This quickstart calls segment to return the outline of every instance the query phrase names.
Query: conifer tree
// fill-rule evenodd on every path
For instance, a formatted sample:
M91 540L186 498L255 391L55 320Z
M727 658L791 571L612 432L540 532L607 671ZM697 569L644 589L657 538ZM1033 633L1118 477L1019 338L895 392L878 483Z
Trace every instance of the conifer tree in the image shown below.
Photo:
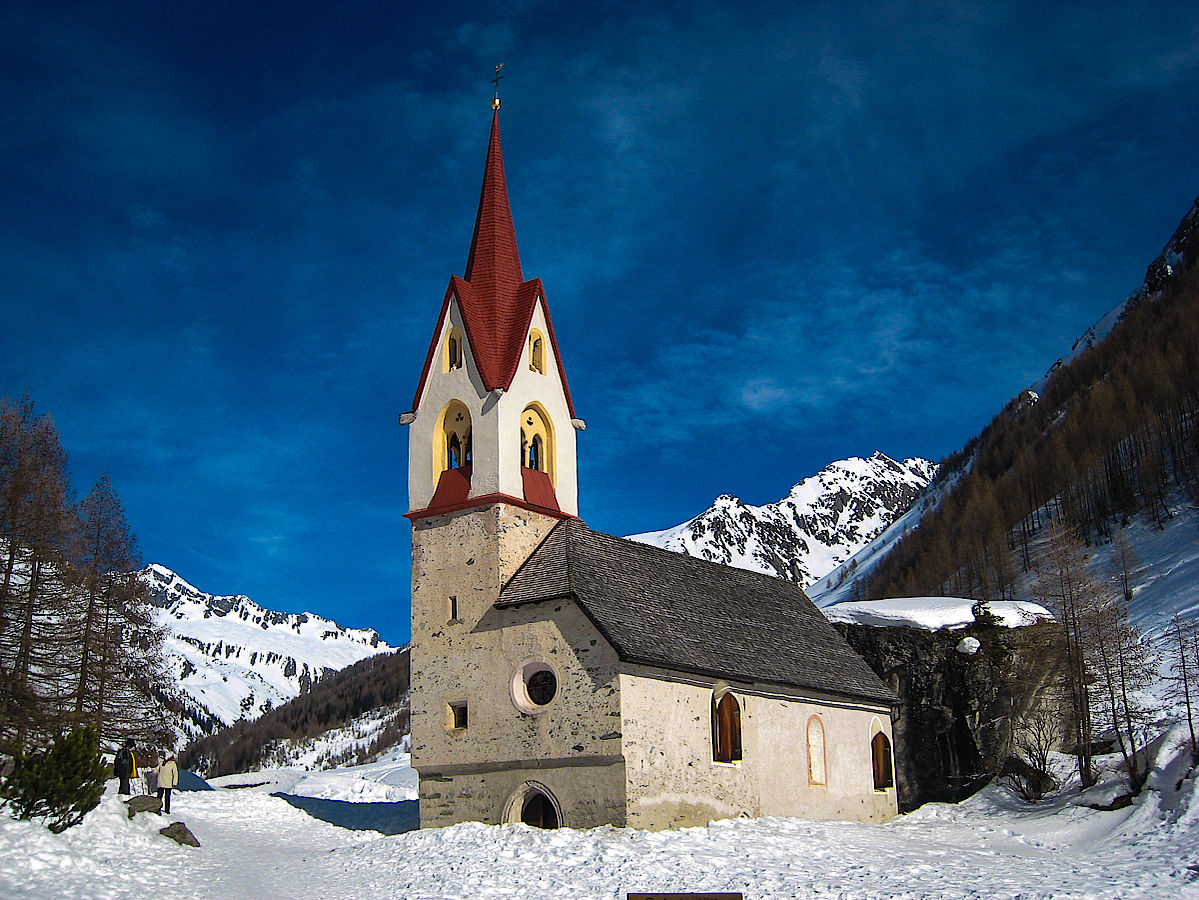
M0 400L0 537L5 555L3 578L0 582L0 746L19 749L32 731L54 731L62 707L51 700L61 683L53 677L66 630L61 627L65 613L62 556L69 527L66 460L55 425L47 415L35 415L28 396L18 404Z
M97 805L102 795L108 771L99 751L96 729L84 725L58 737L48 749L25 753L19 751L14 757L12 768L2 785L2 794L10 800L18 818L46 817L49 829L57 834L80 822L85 814Z
M150 734L155 730L158 706L151 693L161 667L162 632L154 623L146 600L145 587L133 572L140 564L135 542L120 501L108 478L104 475L77 507L72 557L82 628L78 653L79 663L73 710L77 719L94 723L103 739L114 741L130 734Z

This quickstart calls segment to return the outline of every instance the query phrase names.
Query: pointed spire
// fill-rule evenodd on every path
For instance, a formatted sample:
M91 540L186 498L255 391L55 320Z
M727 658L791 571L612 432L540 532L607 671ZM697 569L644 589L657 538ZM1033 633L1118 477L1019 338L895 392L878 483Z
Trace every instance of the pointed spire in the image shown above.
M479 293L481 298L493 300L510 297L524 282L517 246L507 190L500 139L497 108L493 113L493 118L479 206L464 277Z

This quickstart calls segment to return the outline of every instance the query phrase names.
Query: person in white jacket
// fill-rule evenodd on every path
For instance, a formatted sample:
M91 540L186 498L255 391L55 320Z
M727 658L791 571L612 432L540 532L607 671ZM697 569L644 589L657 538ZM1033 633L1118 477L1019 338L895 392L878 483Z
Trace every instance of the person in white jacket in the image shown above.
M156 767L155 772L157 779L157 797L163 804L163 812L169 815L172 789L177 786L179 778L176 756L173 752L168 751L165 755L163 761Z

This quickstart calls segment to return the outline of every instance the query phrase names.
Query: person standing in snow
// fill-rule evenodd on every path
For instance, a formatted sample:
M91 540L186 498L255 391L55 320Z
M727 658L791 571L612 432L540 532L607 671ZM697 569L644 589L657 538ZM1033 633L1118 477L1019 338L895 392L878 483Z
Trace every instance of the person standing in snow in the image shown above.
M118 793L125 795L131 794L130 779L138 776L136 761L133 751L134 743L133 739L128 739L123 747L117 752L114 763L114 771L120 781Z
M163 804L163 812L169 815L172 789L178 784L178 770L175 753L167 751L162 762L155 769L157 788L157 797Z

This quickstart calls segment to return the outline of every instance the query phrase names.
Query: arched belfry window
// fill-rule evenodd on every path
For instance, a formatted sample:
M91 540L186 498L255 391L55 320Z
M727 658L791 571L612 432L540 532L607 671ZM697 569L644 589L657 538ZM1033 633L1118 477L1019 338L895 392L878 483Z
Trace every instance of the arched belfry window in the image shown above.
M873 782L875 790L884 790L894 786L893 762L890 742L885 733L879 731L874 736L871 742L871 751L873 775Z
M553 433L549 418L538 404L531 404L521 413L521 463L523 467L545 472L553 483L555 479Z
M470 413L465 404L457 400L452 400L446 406L441 414L439 426L436 430L434 451L435 481L441 472L451 469L463 468L471 465L472 449L471 422Z
M740 705L730 690L721 694L714 692L712 700L712 726L713 760L717 762L734 762L742 759Z
M530 333L529 338L529 369L540 374L545 374L545 342L541 333L534 328Z
M827 785L827 774L825 732L822 720L818 715L812 715L808 721L807 734L807 741L809 772L809 782L814 785Z
M443 371L448 372L463 367L463 346L461 330L456 326L451 326L446 335L444 347L444 360Z

